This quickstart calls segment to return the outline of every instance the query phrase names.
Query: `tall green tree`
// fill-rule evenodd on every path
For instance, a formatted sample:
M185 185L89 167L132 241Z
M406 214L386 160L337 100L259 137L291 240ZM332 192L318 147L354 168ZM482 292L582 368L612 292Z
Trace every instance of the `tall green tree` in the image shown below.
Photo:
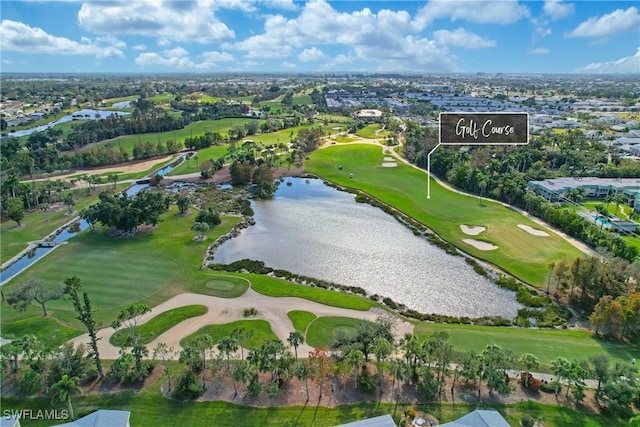
M118 329L122 326L126 327L129 335L128 340L128 345L132 348L132 352L135 358L135 366L137 371L140 372L142 365L142 358L147 351L145 347L138 342L140 337L137 333L136 328L143 315L151 311L150 307L145 304L140 303L136 303L122 310L115 321L111 325L114 329Z
M21 222L24 218L25 214L25 209L24 204L21 198L13 197L8 199L7 206L8 204L7 213L8 218L16 222L20 227Z
M104 374L98 348L97 342L99 338L96 335L97 330L101 327L101 323L97 322L93 317L94 309L93 309L87 292L83 290L80 280L77 276L66 277L64 281L65 284L64 293L70 297L75 311L76 311L77 317L85 327L88 333L90 339L90 343L98 374L100 380L104 379Z
M51 386L51 392L53 395L52 401L57 401L66 402L68 406L69 413L72 420L75 419L74 413L71 400L71 396L74 394L81 394L81 389L77 386L78 378L76 377L70 377L65 374L59 381Z
M21 285L16 289L8 294L6 298L8 304L18 311L25 311L31 303L36 303L40 305L42 309L44 318L47 316L46 303L51 300L61 299L64 290L59 286L52 286L39 279L30 279L29 281Z
M298 359L297 350L298 347L304 343L304 334L298 330L290 332L289 336L287 339L288 343L294 348L296 361Z

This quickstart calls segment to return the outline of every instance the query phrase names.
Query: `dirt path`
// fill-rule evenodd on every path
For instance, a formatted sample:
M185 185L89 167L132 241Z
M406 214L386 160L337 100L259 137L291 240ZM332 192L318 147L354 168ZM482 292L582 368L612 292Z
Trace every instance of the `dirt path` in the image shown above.
M136 163L116 165L111 167L82 170L77 170L68 174L52 176L47 178L43 178L35 179L35 181L41 181L53 179L58 179L65 180L73 176L82 175L95 175L113 172L119 172L124 174L133 173L137 173L146 171L157 165L167 161L171 159L174 155L170 155L165 157Z
M328 316L341 316L373 321L380 316L387 313L380 308L367 311L362 311L333 307L295 297L271 297L260 294L250 288L240 297L231 299L188 293L176 296L153 308L151 312L142 317L139 325L148 321L159 314L172 309L188 305L198 304L207 306L208 312L204 315L185 320L159 336L147 346L150 358L157 343L162 342L178 350L182 348L179 343L181 339L196 332L204 325L229 323L238 320L247 320L243 315L245 309L254 307L258 309L258 314L248 319L262 319L269 322L274 333L285 344L290 332L295 330L287 314L291 309L313 312L317 317ZM98 346L101 357L108 359L117 359L119 355L119 348L111 345L109 341L114 332L114 328L104 328L97 332L99 339ZM413 325L409 323L398 319L395 329L395 333L399 339L405 334L413 331ZM305 344L298 348L298 355L305 358L313 348ZM84 334L69 341L75 344L89 343L88 335Z

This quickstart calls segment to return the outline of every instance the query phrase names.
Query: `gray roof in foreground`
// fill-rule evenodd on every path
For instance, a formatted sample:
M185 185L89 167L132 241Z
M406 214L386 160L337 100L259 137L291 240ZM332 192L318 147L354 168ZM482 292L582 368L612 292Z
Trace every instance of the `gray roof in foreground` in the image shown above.
M340 425L335 427L397 427L390 414L380 416L363 420Z
M56 427L125 427L129 425L130 411L112 410L99 410L76 420L68 423L56 425Z
M510 427L510 426L498 411L492 410L474 410L468 414L450 423L441 424L440 427Z
M586 177L562 177L536 181L530 181L531 184L542 186L550 190L560 190L582 186L593 186L606 187L610 186L619 189L628 189L636 187L640 190L640 179L636 178L608 178Z

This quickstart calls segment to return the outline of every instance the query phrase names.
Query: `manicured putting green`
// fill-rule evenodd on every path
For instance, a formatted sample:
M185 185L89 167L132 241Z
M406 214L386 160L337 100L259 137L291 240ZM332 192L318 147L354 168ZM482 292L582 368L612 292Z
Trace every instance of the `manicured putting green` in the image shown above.
M183 347L190 346L194 344L198 336L203 335L210 335L214 343L216 343L225 337L229 337L234 329L243 327L248 331L252 331L252 336L246 339L242 344L245 348L251 349L259 347L266 341L271 339L276 340L278 339L272 330L269 322L261 319L254 320L241 320L224 324L217 324L207 325L201 328L196 332L182 339L179 344Z
M190 318L200 316L206 314L209 308L203 305L188 305L163 312L146 322L137 327L136 331L140 338L139 342L142 344L148 344L165 332L183 321ZM121 347L125 345L129 336L129 332L127 328L122 328L114 333L109 340L112 345Z
M245 279L231 276L216 275L209 278L209 279L193 286L192 287L193 292L225 298L235 298L239 297L245 293L249 286L249 281Z
M287 315L292 322L296 330L304 333L307 327L317 316L311 312L299 310L288 311Z
M347 335L354 335L359 324L366 321L358 319L345 317L319 317L308 325L306 340L311 347L324 347L328 349L335 334L341 331Z

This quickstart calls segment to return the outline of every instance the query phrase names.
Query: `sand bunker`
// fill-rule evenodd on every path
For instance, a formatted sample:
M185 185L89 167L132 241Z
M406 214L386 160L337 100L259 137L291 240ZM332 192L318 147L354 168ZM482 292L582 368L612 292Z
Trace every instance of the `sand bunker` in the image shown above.
M518 224L517 227L527 232L532 235L537 236L544 237L548 237L549 235L547 232L533 228L528 225L520 224Z
M486 227L482 226L473 226L473 227L462 224L461 223L460 227L463 233L469 235L475 236L480 234L481 233L486 230Z
M463 243L464 242L480 250L486 251L498 249L498 246L485 242L473 239L463 239Z
M388 156L385 156L383 160L387 162L395 162L396 159L392 157Z
M398 166L397 163L393 162L383 162L382 165L382 167L396 167Z

